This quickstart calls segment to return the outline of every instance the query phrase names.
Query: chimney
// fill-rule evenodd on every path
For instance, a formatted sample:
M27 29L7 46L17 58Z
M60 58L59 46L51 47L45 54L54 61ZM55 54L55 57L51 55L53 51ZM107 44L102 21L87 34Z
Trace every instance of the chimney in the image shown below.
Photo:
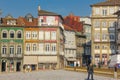
M38 9L39 12L41 9L39 4Z

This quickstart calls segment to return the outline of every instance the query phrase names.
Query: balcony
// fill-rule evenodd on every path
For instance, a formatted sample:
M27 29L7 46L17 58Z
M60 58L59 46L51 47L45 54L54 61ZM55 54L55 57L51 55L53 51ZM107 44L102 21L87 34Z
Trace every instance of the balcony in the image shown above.
M1 54L1 57L7 57L7 54Z
M22 54L1 54L1 57L9 57L13 58L14 57L18 58L22 58Z

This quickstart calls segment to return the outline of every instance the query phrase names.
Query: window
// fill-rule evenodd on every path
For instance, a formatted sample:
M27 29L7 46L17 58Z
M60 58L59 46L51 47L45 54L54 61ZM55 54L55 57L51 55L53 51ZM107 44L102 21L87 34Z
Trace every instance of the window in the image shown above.
M7 38L7 32L5 30L2 34L2 36L3 38Z
M43 43L39 43L39 49L40 53L43 53L44 49L44 44Z
M100 61L100 55L99 54L95 54L95 63L97 66Z
M21 54L22 50L21 46L19 44L17 47L17 54Z
M45 40L50 40L50 33L51 32L47 31L45 33Z
M32 18L28 18L28 21L31 22L32 22Z
M39 39L42 40L44 39L44 32L43 31L39 31Z
M113 33L114 34L110 34L110 40L115 40L115 34Z
M113 14L115 9L113 8L115 7L111 7L110 9L109 7L110 14L114 15Z
M26 51L30 51L30 44L27 44L26 47Z
M102 27L107 27L107 22L105 21L102 22Z
M114 21L110 21L109 23L109 27L114 27L115 24Z
M102 40L107 40L107 33L103 33L102 36Z
M100 9L99 8L95 8L95 13L96 15L100 14Z
M48 43L46 44L45 45L45 51L48 52L50 51L50 44Z
M54 24L55 20L55 17L53 16L49 16L49 18L48 16L46 20L49 26L50 25L54 25L55 23Z
M10 54L14 54L14 46L10 46Z
M37 33L38 32L34 31L32 33L32 39L37 39Z
M10 38L14 38L14 32L12 30L10 33Z
M4 45L2 48L2 54L6 54L7 52L7 46Z
M102 54L102 63L103 65L107 65L107 54Z
M102 49L107 49L107 45L102 45Z
M14 65L14 61L15 60L11 59L9 65L10 65L9 68L10 71L14 71L14 67L15 69Z
M26 31L26 39L30 39L31 37L31 32L30 31Z
M56 31L52 31L51 34L51 40L56 40Z
M95 33L94 36L95 41L100 41L100 33Z
M33 44L33 51L36 51L37 49L37 48L36 44Z
M100 27L100 22L99 21L95 21L94 23L94 27Z
M105 7L102 11L102 15L105 16L107 15L107 9Z
M17 38L21 38L22 37L21 32L22 31L18 31L17 36Z
M56 52L56 44L54 43L55 44L51 44L52 50L52 52Z
M115 50L115 45L110 45L110 49L112 50Z
M99 45L95 45L95 49L100 49Z

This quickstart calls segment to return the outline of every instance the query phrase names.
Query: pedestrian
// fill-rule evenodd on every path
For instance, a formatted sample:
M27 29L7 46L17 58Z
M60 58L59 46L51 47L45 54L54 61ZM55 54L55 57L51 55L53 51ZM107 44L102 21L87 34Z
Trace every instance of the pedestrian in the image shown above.
M89 64L87 68L88 76L87 80L95 80L93 78L94 69L93 68L93 64L91 62L90 65ZM90 78L91 75L91 79Z

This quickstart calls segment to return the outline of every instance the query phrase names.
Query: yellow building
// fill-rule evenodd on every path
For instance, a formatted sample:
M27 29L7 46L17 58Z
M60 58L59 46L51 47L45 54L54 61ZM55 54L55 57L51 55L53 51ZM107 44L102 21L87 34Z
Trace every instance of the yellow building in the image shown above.
M119 7L120 3L120 0L107 0L104 2L102 2L91 5L92 9L92 14L91 18L92 22L92 32L91 30L92 34L92 58L91 58L93 63L97 66L99 62L102 63L103 66L107 66L111 54L115 54L116 53L115 50L116 46L115 45L115 25L117 18L117 16L113 14L119 9L120 5Z

